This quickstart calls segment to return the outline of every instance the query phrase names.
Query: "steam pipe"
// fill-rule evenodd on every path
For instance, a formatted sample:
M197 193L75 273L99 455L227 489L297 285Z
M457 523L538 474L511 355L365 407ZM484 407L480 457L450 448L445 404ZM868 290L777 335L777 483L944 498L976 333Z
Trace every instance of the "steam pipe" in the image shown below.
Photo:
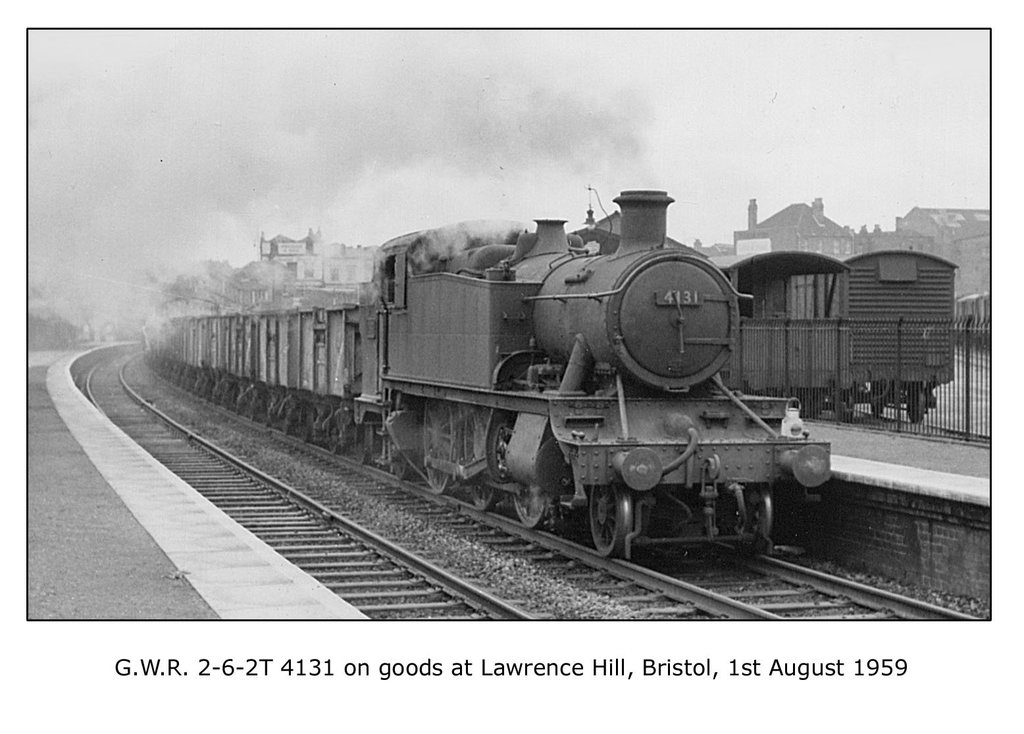
M688 429L689 442L686 449L678 456L663 468L662 473L663 477L680 466L695 454L698 444L698 432L696 428L692 426Z

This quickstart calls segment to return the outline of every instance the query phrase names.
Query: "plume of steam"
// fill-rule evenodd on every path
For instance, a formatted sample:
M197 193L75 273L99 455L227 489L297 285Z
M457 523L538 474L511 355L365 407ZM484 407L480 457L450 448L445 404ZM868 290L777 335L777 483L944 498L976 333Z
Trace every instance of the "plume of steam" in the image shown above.
M378 272L382 274L387 256L398 249L405 248L407 253L407 262L412 274L423 274L437 271L442 262L452 259L458 253L486 245L499 244L515 244L519 234L529 229L528 225L522 222L498 220L476 220L457 223L439 228L411 233L388 241L378 250L376 264Z

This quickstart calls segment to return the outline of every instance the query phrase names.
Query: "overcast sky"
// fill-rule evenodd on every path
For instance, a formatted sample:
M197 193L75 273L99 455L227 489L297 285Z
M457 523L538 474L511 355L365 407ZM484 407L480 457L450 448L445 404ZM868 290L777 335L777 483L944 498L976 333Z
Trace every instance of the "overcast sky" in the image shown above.
M258 232L299 237L318 226L328 241L372 246L398 234L461 220L561 217L578 226L586 214L588 184L597 189L608 212L621 189L664 188L678 201L669 210L668 233L683 242L732 242L732 230L745 228L747 201L757 197L762 219L792 203L824 198L826 215L843 225L889 228L913 206L987 208L989 204L989 38L986 31L485 32L271 32L31 32L29 39L29 280L62 291L69 302L118 296L109 279L133 282L142 267L183 268L201 259L227 260L237 267L254 258Z

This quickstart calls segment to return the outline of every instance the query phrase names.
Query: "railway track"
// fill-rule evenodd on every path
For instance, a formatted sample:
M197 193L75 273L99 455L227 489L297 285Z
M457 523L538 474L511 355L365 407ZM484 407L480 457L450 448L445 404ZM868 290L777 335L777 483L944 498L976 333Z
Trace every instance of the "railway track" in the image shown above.
M528 530L505 518L491 515L490 519L507 532L529 538L555 552L593 568L590 576L581 572L578 578L604 584L601 574L610 574L618 579L672 598L691 601L697 608L711 615L730 618L771 620L798 619L890 620L905 619L968 620L972 617L890 592L765 556L749 557L724 544L715 548L720 552L696 560L685 560L673 555L650 559L643 564L598 557L590 549L549 534ZM472 515L481 513L466 506L463 511Z
M356 524L298 490L284 484L208 442L148 404L125 383L122 360L91 365L81 381L87 397L136 442L233 519L372 619L530 619L528 614Z
M652 555L644 565L602 558L588 547L545 532L527 529L499 513L477 511L469 501L433 494L414 484L256 424L218 406L204 402L226 418L284 445L306 464L344 477L346 484L359 485L376 496L428 519L432 524L458 534L494 551L527 560L537 567L584 590L608 596L611 600L630 606L634 619L884 619L972 619L965 615L772 558L748 558L724 546L698 560L688 560L672 554Z

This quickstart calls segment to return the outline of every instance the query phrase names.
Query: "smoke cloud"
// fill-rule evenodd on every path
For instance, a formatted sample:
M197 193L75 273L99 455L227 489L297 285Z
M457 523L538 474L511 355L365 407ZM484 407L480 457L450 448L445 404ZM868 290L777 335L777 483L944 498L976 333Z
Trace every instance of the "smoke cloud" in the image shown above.
M254 244L260 233L298 235L319 225L329 240L373 246L398 233L480 216L537 216L509 193L532 181L539 198L569 178L577 189L586 175L612 167L617 159L642 160L644 106L638 100L623 106L620 97L580 92L561 82L542 57L508 63L526 48L512 33L32 32L30 39L29 161L29 281L68 318L117 318L151 301L139 286L154 278L169 280L189 263L208 258L242 264L257 257Z
M678 241L731 244L733 231L745 227L747 201L756 197L766 217L791 204L824 198L827 215L841 225L891 227L913 207L987 208L989 204L990 47L988 31L322 31L32 31L29 35L29 275L34 295L77 320L136 313L150 297L138 285L173 280L186 264L203 260L228 261L235 267L256 259L259 234L299 237L311 227L331 242L373 247L400 234L467 220L570 219L569 231L582 224L592 184L601 194L591 202L598 218L621 189L663 189L677 200L668 213L668 233Z

